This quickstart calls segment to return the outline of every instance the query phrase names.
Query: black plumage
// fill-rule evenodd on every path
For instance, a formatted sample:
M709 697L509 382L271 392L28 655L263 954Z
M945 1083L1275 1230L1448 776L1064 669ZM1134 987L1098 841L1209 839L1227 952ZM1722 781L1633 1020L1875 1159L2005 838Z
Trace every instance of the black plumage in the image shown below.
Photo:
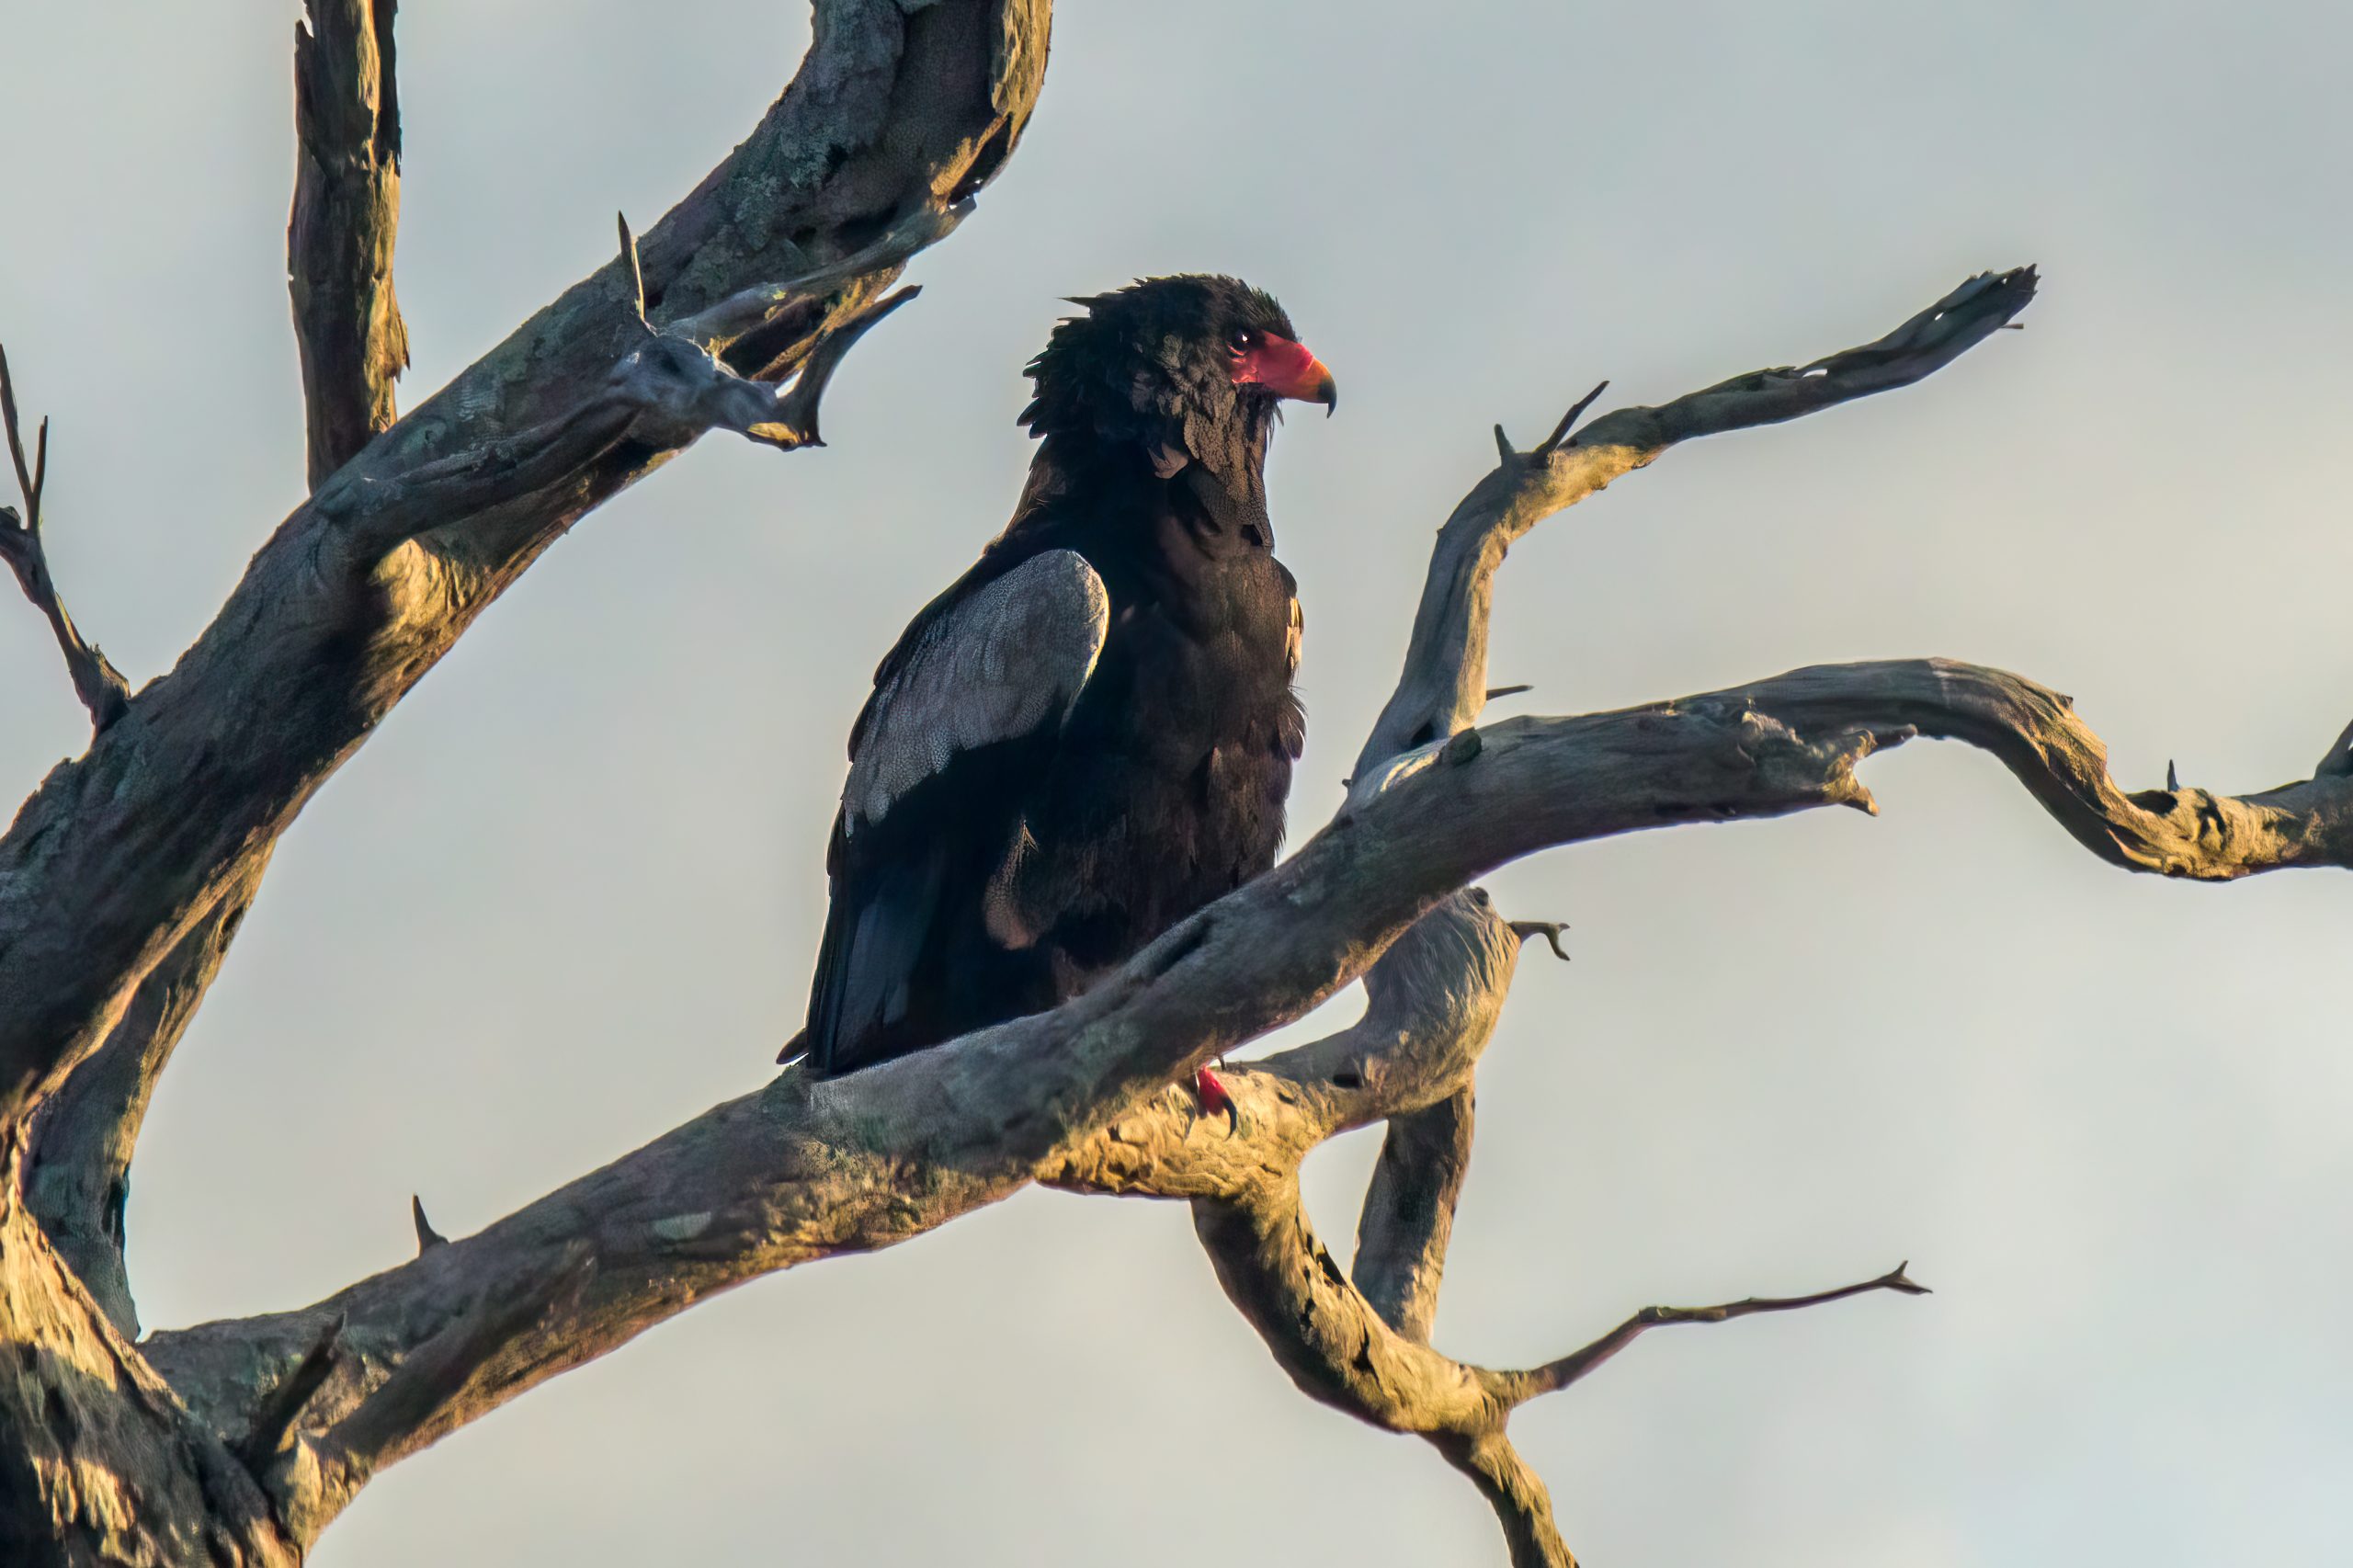
M1292 575L1274 558L1262 466L1279 397L1332 398L1332 382L1271 297L1227 278L1176 276L1082 301L1029 368L1036 395L1021 418L1040 443L1011 521L973 566L920 612L885 659L849 740L852 768L828 854L832 901L801 1047L816 1072L845 1073L1059 1003L1181 917L1270 866L1279 845L1292 765L1303 744L1304 716L1291 688L1302 624Z

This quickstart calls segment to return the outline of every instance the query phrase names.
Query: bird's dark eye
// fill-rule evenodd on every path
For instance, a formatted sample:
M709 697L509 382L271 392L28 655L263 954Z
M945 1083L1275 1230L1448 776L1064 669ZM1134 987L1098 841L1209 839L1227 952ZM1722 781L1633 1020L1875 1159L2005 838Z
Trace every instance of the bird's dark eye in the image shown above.
M1237 328L1229 336L1229 347L1237 353L1246 351L1254 346L1256 340L1256 334L1249 328Z

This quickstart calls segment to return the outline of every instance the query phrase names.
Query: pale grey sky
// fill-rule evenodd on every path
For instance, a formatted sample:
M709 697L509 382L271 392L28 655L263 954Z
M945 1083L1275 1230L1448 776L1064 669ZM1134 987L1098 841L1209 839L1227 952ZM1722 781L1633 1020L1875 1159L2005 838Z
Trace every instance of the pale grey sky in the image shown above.
M153 1326L300 1304L409 1253L408 1193L460 1234L760 1079L800 1010L824 895L819 860L847 724L896 628L1001 525L1027 460L1018 371L1068 294L1175 268L1229 269L1277 291L1347 393L1340 415L1284 429L1270 478L1284 554L1304 584L1311 739L1293 820L1317 824L1394 670L1432 526L1490 460L1489 423L1534 434L1597 378L1643 402L1874 336L1973 270L2039 260L2047 287L2026 321L1925 386L1790 426L1692 446L1542 528L1503 575L1493 671L1546 710L1616 706L1830 659L1935 653L2011 665L2075 695L2128 779L2256 789L2303 775L2353 710L2344 627L2353 146L2353 11L2328 5L1878 1L1622 5L1252 0L1153 6L1071 0L1029 138L968 226L914 268L926 294L856 353L829 402L829 449L788 459L718 437L587 521L468 636L304 814L154 1108L130 1207L134 1286ZM1821 1289L1908 1259L1938 1294L1661 1335L1515 1424L1579 1553L1597 1564L2330 1562L2344 1554L2353 1071L2340 995L2353 888L2319 873L2211 890L2125 877L2085 856L1984 756L1922 744L1867 767L1885 813L1674 831L1553 854L1494 879L1507 911L1573 921L1573 967L1529 961L1483 1078L1481 1137L1438 1326L1445 1349L1500 1363L1557 1355L1642 1304ZM323 1540L318 1565L1189 1562L1498 1562L1486 1509L1434 1456L1302 1401L1219 1295L1181 1210L1032 1194L882 1256L795 1271L710 1303L391 1471ZM290 173L289 3L10 9L0 331L33 408L52 413L51 550L73 608L136 683L169 666L301 487L301 417L280 256ZM399 23L408 153L398 282L415 347L412 403L608 252L615 208L647 224L751 127L803 47L801 11L756 0L410 2ZM37 615L0 603L0 767L20 792L85 732ZM1319 1156L1310 1194L1335 1245L1350 1234L1369 1142Z

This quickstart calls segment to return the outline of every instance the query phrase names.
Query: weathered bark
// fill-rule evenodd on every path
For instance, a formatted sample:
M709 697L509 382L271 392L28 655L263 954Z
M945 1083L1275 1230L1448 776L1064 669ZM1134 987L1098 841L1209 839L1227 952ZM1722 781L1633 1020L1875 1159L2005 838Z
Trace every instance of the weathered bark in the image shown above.
M1473 1147L1475 1094L1467 1084L1446 1099L1391 1119L1362 1206L1350 1278L1382 1320L1408 1340L1427 1344L1432 1332L1454 1217Z
M288 238L289 281L305 394L309 483L314 489L394 420L394 381L409 363L407 334L394 294L392 275L400 196L401 131L394 59L394 0L306 0L309 26L296 25L294 55L298 173Z
M143 688L85 756L52 770L0 841L0 1118L12 1119L105 1039L143 977L288 826L314 791L490 602L579 517L691 441L699 429L664 422L634 429L592 393L639 345L643 332L619 263L575 286L481 361L377 438L264 545L222 613L171 673ZM643 296L654 324L666 327L755 287L819 269L969 196L1001 165L1033 108L1045 57L1046 0L821 0L804 68L751 137L642 242ZM715 347L737 371L780 380L806 360L823 330L869 308L893 279L903 255L813 294L790 290ZM502 478L510 488L463 519L400 512L405 532L381 528L381 494L417 495L461 479L477 497ZM551 428L581 435L584 401L597 404L597 440L535 445Z
M887 292L907 257L949 233L1021 134L1045 65L1047 0L819 0L810 57L760 128L641 244L623 223L620 255L404 420L392 416L405 341L390 280L400 176L389 0L313 0L296 47L302 163L288 242L314 487L177 668L134 696L74 631L38 562L40 469L7 426L30 520L0 538L53 627L99 733L87 755L51 772L0 844L0 1556L30 1562L291 1562L384 1467L721 1290L805 1261L889 1246L1038 1181L1092 1193L1186 1199L1226 1293L1302 1392L1366 1423L1427 1440L1489 1499L1516 1564L1571 1564L1543 1486L1506 1435L1517 1405L1577 1381L1647 1330L1917 1289L1902 1271L1809 1296L1644 1310L1586 1346L1531 1369L1490 1369L1430 1345L1451 1223L1472 1153L1475 1078L1526 937L1559 927L1504 919L1469 881L1518 856L1615 833L1872 802L1853 769L1875 750L1927 733L1991 750L2079 843L2124 868L2216 881L2292 865L2353 866L2353 728L2306 780L2250 796L2120 789L2070 702L2013 675L1938 660L1819 667L1667 703L1480 728L1495 570L1529 528L1693 437L1788 419L1921 379L2009 324L2035 292L2032 268L1977 277L1875 344L1576 426L1590 395L1528 452L1510 446L1441 529L1398 687L1361 753L1343 811L1286 863L1172 929L1124 968L1067 1006L836 1081L789 1072L471 1236L446 1242L414 1207L420 1256L306 1308L157 1335L141 1348L121 1255L120 1208L142 1108L286 830L312 793L488 604L580 516L713 427L790 450L815 442L824 386L857 336L909 294ZM1299 1199L1301 1161L1339 1132L1386 1122L1387 1139L1364 1201L1352 1274L1317 1239ZM1173 1084L1363 978L1370 1006L1351 1028L1226 1073L1237 1125L1208 1123Z
M23 1568L137 1565L142 1568L294 1568L301 1554L280 1527L263 1487L212 1431L190 1417L170 1389L78 1287L26 1208L15 1199L13 1181L0 1210L0 1562Z
M1437 1199L1365 1260L1396 1322L1320 1257L1290 1192L1300 1157L1339 1130L1461 1104L1497 1010L1520 936L1481 903L1449 893L1487 869L1543 846L1687 821L1768 815L1824 804L1869 805L1851 768L1873 749L1926 730L1989 744L2086 841L2158 843L2170 819L2094 776L2098 745L2057 700L2013 676L1930 663L1803 671L1751 687L1608 715L1516 721L1433 744L1362 773L1340 818L1282 867L1171 931L1119 975L1069 1005L850 1078L814 1085L792 1072L499 1222L299 1312L157 1335L149 1355L198 1416L225 1440L271 1449L268 1486L297 1540L309 1540L381 1466L727 1285L813 1258L884 1246L1008 1194L1031 1179L1243 1207L1203 1210L1233 1288L1301 1305L1358 1333L1273 1346L1289 1367L1361 1418L1443 1437L1492 1498L1536 1496L1486 1439L1528 1374L1486 1373L1428 1349L1426 1324L1443 1256L1445 1195L1461 1177L1460 1139L1450 1136L1396 1176ZM1178 1074L1308 1009L1386 954L1358 1028L1231 1075L1250 1131L1218 1139L1165 1089ZM1457 515L1514 530L1588 493L1643 453L1553 441L1531 454L1509 453ZM2266 826L2201 862L2211 875L2347 851L2337 824L2347 787L2325 780L2213 810ZM410 485L488 483L538 459L524 451L506 463L428 471ZM1392 1370L1370 1383L1317 1348L1346 1343ZM541 447L602 429L592 408L541 431ZM1736 410L1776 407L1770 379L1718 396ZM360 502L399 519L411 506L398 481ZM1484 616L1438 603L1441 620L1483 631ZM1449 573L1457 593L1483 592L1485 573ZM1506 1521L1513 1539L1543 1540L1529 1515ZM281 1390L318 1386L290 1418ZM1837 390L1835 378L1808 377L1810 396ZM1468 669L1461 646L1427 655ZM2117 832L2090 834L2087 812Z
M498 1222L300 1312L155 1335L149 1355L201 1416L234 1433L338 1312L347 1359L313 1407L327 1439L413 1357L452 1335L469 1349L424 1428L434 1437L722 1289L804 1261L887 1246L1007 1195L1032 1177L1176 1197L1220 1192L1282 1167L1332 1131L1438 1103L1463 1087L1464 1076L1399 1043L1386 1018L1233 1079L1249 1133L1228 1143L1159 1098L1178 1075L1310 1009L1358 975L1448 891L1521 853L1611 834L1870 802L1852 768L1874 749L1925 731L1988 744L2064 819L2085 806L2050 760L2097 745L2057 700L2015 676L1931 661L1813 670L1657 706L1580 718L1513 720L1432 749L1278 869L1176 927L1105 983L1062 1007L839 1080L813 1083L794 1070ZM2210 875L2353 859L2353 778L2331 778L2221 805L2222 821L2268 817L2268 836L2211 845ZM529 1321L494 1316L558 1277L575 1281ZM2283 796L2302 801L2302 829L2284 832ZM2097 793L2148 818L2102 778Z
M393 382L408 363L406 331L393 296L392 272L399 199L399 122L393 43L394 0L311 0L311 28L297 24L294 53L299 174L288 236L288 272L308 426L308 469L312 490L395 420ZM135 1338L139 1325L125 1264L124 1216L131 1159L153 1088L221 968L267 869L267 852L231 884L143 979L107 1040L41 1108L28 1164L27 1199L60 1252L119 1330ZM118 712L129 695L118 677Z
M1403 674L1357 759L1357 777L1388 759L1470 727L1487 700L1486 657L1494 575L1514 541L1540 521L1689 439L1797 418L1860 397L1914 383L1952 361L2014 319L2032 301L2040 280L2031 266L1973 277L1881 339L1799 367L1768 369L1739 376L1655 407L1632 406L1613 411L1572 435L1576 421L1608 384L1603 383L1572 407L1545 439L1525 453L1517 451L1497 425L1498 467L1468 494L1442 526L1413 625Z
M25 1200L65 1263L122 1335L136 1339L140 1324L125 1264L125 1208L137 1142L155 1085L220 969L257 886L266 858L247 878L227 889L213 908L142 982L131 1003L101 1048L73 1072L58 1091L42 1103L33 1119L24 1184Z
M313 1453L290 1437L343 1354L332 1334L308 1345L233 1432L192 1418L137 1350L119 1230L130 1159L148 1097L265 871L273 845L313 790L503 588L581 515L713 426L790 450L814 442L824 386L856 335L909 294L885 295L908 255L945 235L1013 147L1034 104L1045 61L1049 0L820 0L810 57L757 131L638 247L571 290L405 421L392 422L392 387L406 351L389 276L399 190L390 0L315 0L296 48L301 161L288 253L317 494L280 526L215 621L173 672L135 696L65 615L40 550L42 457L26 460L9 395L6 422L28 513L0 515L0 548L51 624L99 734L89 753L53 770L0 840L0 1340L15 1353L0 1386L0 1562L291 1563L321 1523L322 1486L287 1486L281 1472ZM338 1506L369 1471L433 1437L432 1413L471 1361L472 1329L423 1346L336 1437Z

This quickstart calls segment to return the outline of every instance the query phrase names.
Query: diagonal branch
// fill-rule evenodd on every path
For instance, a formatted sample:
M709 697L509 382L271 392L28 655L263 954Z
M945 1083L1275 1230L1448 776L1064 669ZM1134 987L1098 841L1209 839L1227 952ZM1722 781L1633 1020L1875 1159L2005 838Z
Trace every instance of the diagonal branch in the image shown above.
M1440 1437L1432 1441L1448 1460L1471 1479L1495 1513L1504 1530L1511 1568L1576 1568L1576 1562L1562 1537L1554 1518L1547 1486L1505 1434L1490 1433L1469 1438Z
M288 270L307 415L310 483L313 489L394 420L392 382L408 362L405 328L393 297L391 274L399 201L399 124L392 47L393 0L309 0L310 26L297 25L294 49L299 166L288 237ZM153 1091L226 956L268 862L265 855L227 888L143 980L102 1046L74 1070L39 1117L27 1165L28 1199L60 1254L126 1337L136 1337L139 1322L125 1267L124 1216L131 1163Z
M24 507L21 515L15 507L0 506L0 552L15 574L26 597L48 619L79 699L90 714L95 733L104 732L127 709L129 685L98 648L83 638L63 604L51 574L42 537L42 503L47 473L49 420L44 416L38 428L35 454L28 464L5 349L0 351L0 419Z
M256 555L228 603L172 672L140 693L134 721L108 728L87 756L52 771L0 838L0 1129L16 1123L115 1027L142 979L263 856L322 784L499 594L582 516L666 460L709 423L674 418L673 395L722 386L716 374L670 358L689 347L667 338L651 354L638 301L656 324L689 319L767 281L820 272L964 201L1001 168L1025 128L1043 77L1050 0L938 0L912 10L859 0L817 0L812 46L799 74L750 137L639 244L639 288L612 265L584 279L347 463ZM806 366L832 328L837 346L896 281L897 260L846 278L828 273L823 296L763 308L762 324L730 347L727 369L766 380ZM778 405L774 422L801 442L822 370L799 405ZM584 410L581 388L607 389Z
M1228 1142L1165 1101L1179 1075L1314 1007L1398 945L1398 974L1434 950L1397 938L1470 879L1537 848L1683 823L1748 820L1830 805L1869 806L1853 766L1878 747L1925 732L1986 746L2064 812L2130 813L2115 832L2145 846L2177 822L2100 782L2087 800L2068 784L2063 761L2097 744L2057 699L2017 676L1940 661L1810 669L1751 686L1609 714L1508 721L1423 754L1272 871L1187 920L1091 990L1065 1006L840 1079L813 1082L793 1070L507 1217L303 1310L151 1336L149 1357L188 1403L221 1430L238 1432L335 1312L348 1313L350 1358L313 1403L317 1423L338 1421L471 1303L527 1292L578 1244L590 1248L594 1275L580 1293L520 1325L437 1423L467 1421L733 1284L812 1260L889 1246L1015 1192L1039 1173L1073 1184L1192 1195L1279 1191L1290 1155L1339 1129L1437 1104L1467 1082L1458 1051L1384 1056L1371 1047L1397 1014L1233 1075L1256 1132ZM2212 796L2206 837L2176 843L2142 869L2164 869L2192 850L2205 858L2190 874L2227 877L2292 864L2353 865L2353 777L2335 775L2242 800ZM1458 1366L1396 1332L1336 1267L1323 1286L1370 1344L1432 1391ZM1372 989L1374 1009L1470 994L1417 984ZM1497 932L1506 979L1518 936L1492 915L1475 928ZM1461 1017L1491 1020L1500 993L1463 1003ZM1483 1385L1448 1397L1501 1404L1500 1391ZM1250 1223L1278 1233L1280 1209Z
M267 859L225 892L217 904L141 983L129 1007L99 1050L84 1062L41 1107L34 1121L24 1180L27 1201L60 1256L125 1338L137 1338L140 1323L125 1265L125 1216L133 1153L155 1085L222 963L258 884Z
M1539 446L1517 452L1497 426L1498 466L1474 486L1441 528L1415 619L1401 680L1359 754L1354 772L1359 778L1389 758L1475 724L1487 699L1486 664L1494 576L1511 543L1540 521L1651 462L1677 442L1797 417L1922 380L2010 323L2036 294L2038 273L2029 267L1974 277L1884 337L1804 366L1754 371L1657 406L1620 408L1571 436L1575 420L1608 382L1579 401Z
M1483 890L1473 888L1446 897L1397 938L1363 976L1369 1006L1358 1022L1331 1036L1220 1072L1248 1131L1238 1134L1202 1119L1188 1092L1173 1085L1129 1108L1093 1137L1059 1149L1035 1173L1040 1183L1070 1190L1168 1199L1231 1198L1292 1169L1313 1149L1336 1135L1389 1119L1392 1129L1420 1116L1440 1116L1469 1095L1472 1074L1500 1019L1520 946ZM1392 1266L1403 1275L1436 1274L1444 1239L1431 1240L1427 1221L1401 1228Z
M313 490L395 420L393 382L410 362L406 329L394 295L392 275L400 199L401 131L393 47L394 0L305 0L309 26L297 22L294 51L298 172L288 235L288 272L307 415L309 483Z
M337 473L321 488L316 507L335 531L336 553L358 569L428 530L452 528L494 509L562 483L630 440L666 448L683 447L711 428L726 428L786 452L818 444L819 401L841 360L865 332L920 291L909 287L851 309L818 333L789 390L741 377L711 352L685 337L648 332L609 372L600 392L565 415L517 435L382 481L358 472ZM635 246L624 224L622 241L632 257Z
M1473 1148L1475 1096L1468 1083L1444 1101L1391 1119L1362 1205L1351 1278L1377 1314L1394 1331L1413 1342L1427 1344L1433 1329L1454 1217Z

